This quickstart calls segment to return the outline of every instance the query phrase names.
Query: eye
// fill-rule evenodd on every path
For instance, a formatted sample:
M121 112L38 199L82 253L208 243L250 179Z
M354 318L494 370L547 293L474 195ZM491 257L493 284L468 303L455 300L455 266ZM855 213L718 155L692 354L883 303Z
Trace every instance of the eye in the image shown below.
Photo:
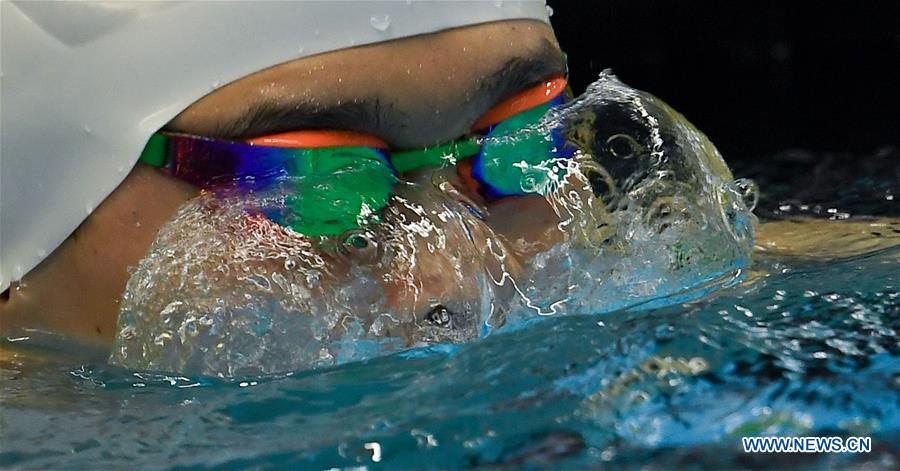
M428 322L434 325L441 326L448 326L454 313L441 304L437 304L426 314L425 319Z

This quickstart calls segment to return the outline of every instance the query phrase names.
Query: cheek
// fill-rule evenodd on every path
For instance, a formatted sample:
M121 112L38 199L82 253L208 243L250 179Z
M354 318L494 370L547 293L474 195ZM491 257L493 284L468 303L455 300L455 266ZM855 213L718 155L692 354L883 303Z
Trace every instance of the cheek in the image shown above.
M400 188L403 199L396 202L390 210L382 228L393 242L388 245L384 260L385 297L391 307L407 312L419 313L428 311L435 303L480 303L487 279L501 280L506 276L518 277L521 271L519 263L490 227L470 212L484 212L483 206L466 198L446 179L447 169L407 175L413 183ZM499 293L491 293L494 300L503 296Z
M146 253L161 227L174 215L179 207L197 194L197 188L163 174L142 164L138 164L116 191L105 200L77 232L76 244L79 248L80 262L84 270L97 276L110 271L116 272L117 277L122 276L128 266L136 264Z
M472 267L480 266L479 260L470 260L467 267L455 248L448 248L446 252L430 251L423 246L415 252L413 264L409 260L395 261L384 284L385 297L388 307L400 313L411 315L427 312L434 304L459 302L478 298L480 291L477 273L473 273Z
M547 250L565 239L565 235L559 228L560 220L550 204L543 196L531 195L524 195L504 198L488 205L487 224L495 233L506 241L508 245L518 256L526 258Z

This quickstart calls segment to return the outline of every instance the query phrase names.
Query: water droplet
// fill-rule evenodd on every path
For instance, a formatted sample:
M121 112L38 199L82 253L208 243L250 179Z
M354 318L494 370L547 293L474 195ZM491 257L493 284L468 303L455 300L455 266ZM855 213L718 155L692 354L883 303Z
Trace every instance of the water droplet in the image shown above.
M48 252L44 249L39 249L37 252L38 257L42 258L46 257L47 253Z
M86 124L85 123L82 127L84 132L88 134L90 134L92 133L92 129Z
M85 206L86 214L89 215L93 212L94 206L89 202L85 204Z
M382 14L380 15L373 15L370 19L370 23L372 27L379 31L384 32L389 28L391 23L391 17L387 14Z
M380 443L376 442L369 442L364 444L364 449L372 451L372 458L371 458L373 462L380 462L382 455L382 451Z
M754 181L749 179L737 179L730 183L730 185L741 197L746 208L752 211L757 205L759 197L759 192L758 187Z
M305 47L301 44L302 45L298 45L297 53L299 54L303 54Z
M316 272L310 272L306 274L306 279L308 286L313 287L318 286L320 279L320 275Z
M210 86L210 89L213 90L219 87L220 85L220 81L216 80L212 82Z
M548 17L552 17L554 13L554 12L553 8L549 5L546 5L546 9L548 16Z

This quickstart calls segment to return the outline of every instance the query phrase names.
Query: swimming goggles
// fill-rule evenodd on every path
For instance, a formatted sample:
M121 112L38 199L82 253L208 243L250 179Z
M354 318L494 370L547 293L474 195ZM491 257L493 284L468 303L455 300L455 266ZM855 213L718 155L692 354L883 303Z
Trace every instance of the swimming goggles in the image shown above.
M556 129L549 133L521 132L537 125L548 109L565 102L566 79L558 76L499 103L475 123L472 134L460 140L437 146L389 153L387 144L376 137L351 131L311 130L288 132L239 141L232 141L164 131L152 135L140 157L141 161L201 188L211 190L262 191L278 182L292 186L281 210L267 211L265 216L306 236L335 236L379 220L380 211L388 205L398 174L423 168L456 165L461 180L472 190L482 195L486 200L540 192L534 185L523 185L523 181L533 181L535 175L547 175L547 162L570 158L574 153Z

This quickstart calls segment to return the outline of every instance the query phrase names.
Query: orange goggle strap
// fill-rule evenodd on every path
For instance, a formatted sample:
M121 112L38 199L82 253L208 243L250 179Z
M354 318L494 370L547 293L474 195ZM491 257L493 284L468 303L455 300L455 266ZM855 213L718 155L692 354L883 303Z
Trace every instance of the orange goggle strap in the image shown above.
M498 104L478 119L472 127L473 131L477 132L482 131L515 115L551 101L561 94L566 90L567 80L563 77L558 77L544 82L507 99Z
M341 130L300 130L274 134L250 139L245 142L254 145L276 147L303 148L346 147L369 147L381 149L388 149L388 144L380 138L371 135L353 131Z
M395 152L391 152L391 160L398 173L402 173L425 167L438 167L449 164L453 165L466 158L477 154L481 149L482 136L474 135L452 142L426 148ZM475 132L483 132L488 131L490 127L498 124L516 115L552 101L561 95L567 88L567 81L565 77L557 77L541 83L518 94L504 100L478 119L471 129Z

